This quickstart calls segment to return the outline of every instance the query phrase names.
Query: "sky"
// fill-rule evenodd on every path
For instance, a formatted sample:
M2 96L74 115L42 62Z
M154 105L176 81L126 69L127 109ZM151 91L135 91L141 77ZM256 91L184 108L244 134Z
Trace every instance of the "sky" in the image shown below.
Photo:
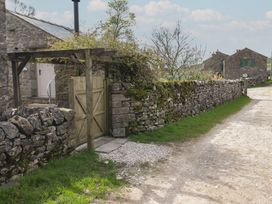
M270 57L272 53L272 0L129 0L129 5L130 11L136 13L136 25L134 29L138 41L142 44L150 44L151 35L153 29L163 26L173 28L178 20L180 20L185 30L191 34L194 39L196 44L206 48L206 55L208 56L217 50L230 54L234 53L238 49L242 49L247 47ZM20 0L26 4L36 8L36 17L42 19L66 26L73 27L73 4L71 0ZM82 30L86 30L91 29L101 21L106 18L107 0L81 0L80 5L80 25ZM13 0L6 0L7 8L14 11Z

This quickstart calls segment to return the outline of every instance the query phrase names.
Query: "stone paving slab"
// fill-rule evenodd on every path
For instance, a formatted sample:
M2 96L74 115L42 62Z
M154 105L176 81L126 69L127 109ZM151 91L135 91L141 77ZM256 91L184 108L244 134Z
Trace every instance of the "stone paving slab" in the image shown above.
M95 140L95 148L99 148L99 147L108 143L114 140L115 140L115 138L106 136L102 137L100 137L96 139Z
M96 152L103 153L109 153L119 148L129 140L125 139L113 139L113 140L97 148L96 147Z
M96 137L94 144L95 142L95 146L96 152L103 153L108 153L114 150L115 150L128 141L126 140L128 139L122 139L105 136L97 138ZM85 143L77 147L75 151L78 152L82 151L86 149L87 149L87 143Z

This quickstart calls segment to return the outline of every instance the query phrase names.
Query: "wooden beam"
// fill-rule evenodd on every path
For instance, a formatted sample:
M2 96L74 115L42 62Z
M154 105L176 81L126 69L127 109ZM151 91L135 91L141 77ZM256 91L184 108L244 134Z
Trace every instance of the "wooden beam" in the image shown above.
M9 58L12 60L20 59L23 57L30 56L33 58L50 58L69 57L75 54L79 55L79 56L84 58L85 52L88 51L90 52L90 56L98 57L101 56L111 56L115 54L117 52L109 50L105 50L104 48L95 48L93 49L87 49L67 50L47 50L43 51L23 52L16 52L8 53Z
M14 99L14 103L15 107L19 107L17 106L21 105L21 101L20 86L18 70L18 62L14 61L12 61L12 69L13 81L13 85Z
M18 69L18 73L20 76L20 74L24 68L31 58L31 56L26 56L23 61L19 64Z
M86 70L86 103L87 115L86 113L87 119L87 145L89 150L94 150L95 148L94 144L93 127L93 118L94 120L93 111L93 90L92 67L92 63L91 54L89 50L88 50L86 51L85 52Z

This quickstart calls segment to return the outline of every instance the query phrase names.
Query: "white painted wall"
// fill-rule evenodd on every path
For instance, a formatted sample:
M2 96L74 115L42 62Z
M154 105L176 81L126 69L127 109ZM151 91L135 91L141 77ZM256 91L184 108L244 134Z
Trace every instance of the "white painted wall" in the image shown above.
M38 97L45 98L49 98L48 92L51 91L51 97L54 98L56 97L55 80L55 74L54 65L52 64L37 64L37 74L38 92ZM51 84L51 89L49 89L49 84Z

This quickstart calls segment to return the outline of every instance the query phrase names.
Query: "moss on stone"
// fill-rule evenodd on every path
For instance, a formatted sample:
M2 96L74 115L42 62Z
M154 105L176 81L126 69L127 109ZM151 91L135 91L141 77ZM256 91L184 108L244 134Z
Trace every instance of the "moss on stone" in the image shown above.
M138 128L138 124L137 121L133 121L129 122L129 134L132 134L137 133Z
M139 101L147 97L148 95L148 90L137 88L131 88L127 90L126 96L128 97L132 97L137 100Z
M139 112L142 111L143 106L142 102L138 101L136 102L135 103L135 107L134 105L135 111Z
M181 117L180 114L175 113L174 109L173 104L186 104L186 99L193 95L198 85L196 81L182 81L184 82L176 81L172 81L170 82L158 82L147 85L139 85L136 87L131 88L127 90L126 96L134 98L136 100L135 104L134 109L138 113L142 111L144 104L142 103L146 100L156 105L158 109L163 109L167 108L169 110L163 118L167 123L174 121Z

